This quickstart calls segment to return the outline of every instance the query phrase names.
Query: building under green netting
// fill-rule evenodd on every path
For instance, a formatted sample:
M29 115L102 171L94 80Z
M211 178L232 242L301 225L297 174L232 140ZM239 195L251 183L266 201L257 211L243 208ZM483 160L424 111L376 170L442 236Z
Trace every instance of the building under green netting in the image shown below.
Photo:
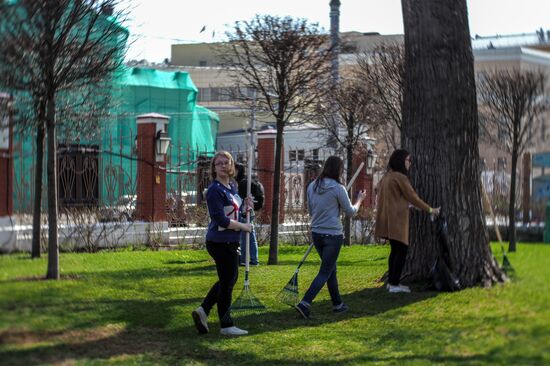
M168 134L172 138L168 164L171 171L184 173L194 170L199 156L211 154L214 150L219 119L216 113L196 104L196 100L198 91L187 72L169 71L135 67L125 69L118 78L115 90L119 95L116 99L120 100L117 119L105 124L105 131L102 135L103 161L119 161L125 176L116 173L111 164L104 164L105 167L110 166L110 170L104 168L102 173L104 182L101 197L104 203L109 203L114 198L135 192L135 177L127 176L136 170L136 160L118 158L112 152L122 145L122 153L126 156L132 155L137 130L136 119L138 115L154 112L169 116ZM169 174L167 184L171 187L176 186L175 180L180 177L176 174ZM192 189L189 187L179 187L183 189Z
M202 157L211 155L214 150L219 121L218 114L196 104L198 91L187 72L158 70L148 68L126 67L116 76L110 89L113 103L109 120L100 123L98 138L84 138L77 141L71 141L59 136L59 195L61 203L68 205L85 205L90 204L111 205L121 197L135 194L137 165L135 146L137 129L136 118L141 114L158 113L170 116L168 132L172 141L168 156L168 165L167 186L181 190L194 190L194 183L191 179L181 180L195 170L197 162ZM29 136L16 136L15 162L14 206L17 212L31 212L35 149L33 137Z

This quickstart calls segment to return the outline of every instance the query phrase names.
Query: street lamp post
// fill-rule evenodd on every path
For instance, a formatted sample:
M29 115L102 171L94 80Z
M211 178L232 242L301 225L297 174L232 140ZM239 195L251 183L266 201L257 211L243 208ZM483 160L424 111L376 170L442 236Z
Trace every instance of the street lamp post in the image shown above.
M340 43L339 30L340 0L330 0L330 5L331 37L331 45L333 53L331 63L331 76L333 89L336 89L339 83L339 47ZM339 118L337 109L338 107L336 102L333 98L331 101L332 105L332 113L331 120L334 133L338 136ZM331 147L337 149L337 138L333 136L329 136L327 144Z

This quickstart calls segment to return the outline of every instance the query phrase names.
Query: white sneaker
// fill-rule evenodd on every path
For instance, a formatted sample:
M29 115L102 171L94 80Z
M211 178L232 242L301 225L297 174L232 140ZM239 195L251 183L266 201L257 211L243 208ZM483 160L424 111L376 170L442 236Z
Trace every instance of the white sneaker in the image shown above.
M208 333L207 315L202 307L203 306L200 306L192 312L192 316L195 326L199 332L199 333L204 334Z
M405 285L399 284L398 286L401 288L405 290L405 292L411 292L410 288L409 287Z
M405 286L398 285L398 286L389 285L388 287L388 291L391 293L409 293L411 292L409 288Z
M238 336L247 335L248 333L248 331L238 328L234 326L230 326L232 327L221 328L220 333L220 334L230 336Z
M400 287L406 291L404 292L411 292L410 288L408 286L401 284L399 284L398 287ZM391 286L388 282L386 285L386 289L389 289L392 285Z

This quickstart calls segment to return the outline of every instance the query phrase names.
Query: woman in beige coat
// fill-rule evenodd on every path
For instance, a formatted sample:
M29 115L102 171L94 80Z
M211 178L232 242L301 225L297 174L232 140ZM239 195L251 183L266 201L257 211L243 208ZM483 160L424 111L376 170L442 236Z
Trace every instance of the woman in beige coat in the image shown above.
M389 259L389 275L388 286L389 292L395 293L400 292L410 292L409 287L400 284L400 278L407 254L409 242L409 203L419 209L438 216L440 208L433 208L420 199L412 187L408 177L408 173L411 165L411 157L407 150L399 149L393 152L389 160L387 172L379 183L378 190L375 236L389 240L391 247Z

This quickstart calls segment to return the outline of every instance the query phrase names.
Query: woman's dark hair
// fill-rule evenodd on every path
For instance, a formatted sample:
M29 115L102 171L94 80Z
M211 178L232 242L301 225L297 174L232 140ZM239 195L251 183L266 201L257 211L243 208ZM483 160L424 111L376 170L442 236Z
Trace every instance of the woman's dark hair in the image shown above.
M237 183L238 182L239 182L245 178L245 166L241 163L235 163L236 173L235 179Z
M314 190L317 190L323 178L330 178L336 181L341 184L340 179L344 166L343 161L340 157L336 156L330 156L325 162L322 170L319 176L316 178L315 183Z
M391 154L387 167L388 171L396 171L408 176L408 172L405 166L405 159L411 154L407 150L403 149L397 149Z

